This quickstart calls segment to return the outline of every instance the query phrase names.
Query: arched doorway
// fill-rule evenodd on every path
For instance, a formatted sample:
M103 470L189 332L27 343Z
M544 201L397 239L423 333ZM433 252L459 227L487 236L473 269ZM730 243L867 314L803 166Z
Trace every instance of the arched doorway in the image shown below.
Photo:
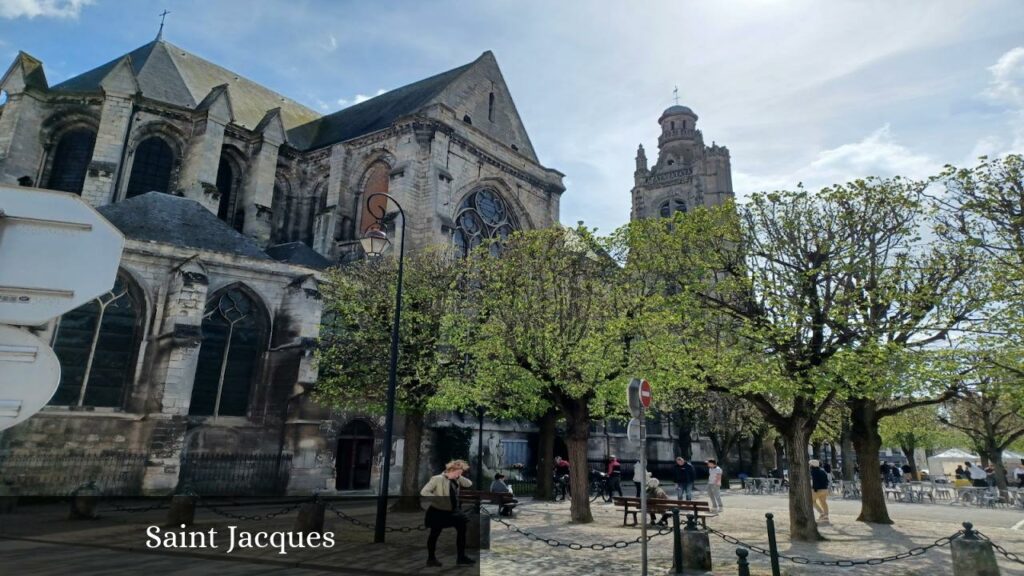
M371 488L371 477L373 458L374 439L372 430L367 422L360 420L353 420L339 432L336 463L336 490L362 490Z

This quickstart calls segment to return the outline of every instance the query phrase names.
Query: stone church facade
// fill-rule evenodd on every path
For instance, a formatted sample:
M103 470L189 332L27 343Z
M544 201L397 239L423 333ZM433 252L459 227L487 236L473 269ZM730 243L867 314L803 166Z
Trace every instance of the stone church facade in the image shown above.
M310 402L307 394L318 377L314 354L321 313L319 285L322 269L360 257L358 240L371 221L365 199L378 191L394 195L408 215L406 244L412 250L444 242L463 252L488 237L557 224L563 174L540 164L495 59L489 51L466 64L326 116L159 38L122 56L51 87L39 60L20 52L0 81L6 99L0 109L0 183L78 193L124 233L126 241L117 282L108 294L35 330L55 348L62 365L62 381L49 407L26 422L0 434L0 480L49 494L66 492L82 480L99 479L101 488L122 493L166 493L187 483L202 491L261 492L374 489L379 478L382 431L377 416L339 412ZM401 461L394 461L391 476L397 489Z

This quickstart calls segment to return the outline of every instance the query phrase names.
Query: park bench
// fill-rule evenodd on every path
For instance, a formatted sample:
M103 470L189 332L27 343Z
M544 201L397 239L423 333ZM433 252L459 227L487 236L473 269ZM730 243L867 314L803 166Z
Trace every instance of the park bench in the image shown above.
M499 514L511 516L517 504L513 494L507 493L500 493L467 489L463 489L459 491L461 504L465 507L471 507L474 509L481 505L491 504L498 506Z
M705 501L696 501L665 499L647 499L648 514L660 514L671 513L672 510L679 509L682 516L692 514L699 523L706 528L706 518L718 516L711 512L709 503ZM638 522L637 517L640 511L640 498L635 497L613 496L613 505L623 510L623 525L627 526L627 517L632 514L634 527Z

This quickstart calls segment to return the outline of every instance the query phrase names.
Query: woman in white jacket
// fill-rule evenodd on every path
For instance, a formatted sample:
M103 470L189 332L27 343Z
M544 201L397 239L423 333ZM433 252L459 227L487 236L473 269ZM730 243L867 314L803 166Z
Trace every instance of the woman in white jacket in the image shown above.
M636 497L639 498L641 494L641 488L645 481L645 472L641 466L641 462L638 460L635 464L633 470L633 481L635 486L636 492Z
M465 555L466 543L466 526L469 518L460 510L459 489L472 487L472 482L467 478L463 477L463 473L469 469L468 463L462 460L454 460L447 464L444 473L431 477L420 493L429 506L426 511L424 525L430 530L427 543L428 551L428 566L435 567L443 566L436 558L436 545L443 528L453 527L457 530L457 565L472 565L476 562Z

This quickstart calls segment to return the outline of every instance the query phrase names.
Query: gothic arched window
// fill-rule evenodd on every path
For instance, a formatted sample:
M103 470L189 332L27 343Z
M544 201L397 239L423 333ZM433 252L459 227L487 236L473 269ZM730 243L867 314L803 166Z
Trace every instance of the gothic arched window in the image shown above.
M120 407L132 374L133 362L138 343L141 304L129 290L126 279L119 275L112 290L88 303L63 315L60 319L54 339L53 348L59 359L61 367L61 380L57 391L50 403L54 405Z
M686 201L679 199L672 200L667 200L662 203L659 210L659 213L662 218L669 218L676 212L686 212L687 210Z
M250 391L257 372L258 363L266 346L267 325L262 310L256 302L238 287L231 287L214 296L207 305L202 325L202 338L189 411L190 415L245 416L248 410Z
M91 160L97 134L91 130L83 128L77 128L69 131L62 135L56 146L47 187L54 190L81 194L87 170Z
M174 154L171 148L162 138L154 136L145 140L136 147L130 176L125 197L130 198L150 191L169 192L171 174L174 162Z
M459 256L465 257L475 248L488 239L506 239L514 231L519 229L518 222L508 205L494 189L484 188L468 196L461 205L455 219L456 229L453 240L456 252ZM498 250L498 244L493 244L493 250Z
M375 197L372 201L373 206L371 211L367 204L368 199L375 193L388 193L390 177L387 165L379 163L368 170L363 190L360 196L358 213L360 214L359 237L363 236L367 231L376 225L376 215L381 215L386 208L387 198L381 196Z
M232 221L231 215L232 195L235 176L230 162L226 158L222 156L219 164L216 182L216 186L220 194L217 217L230 225Z

